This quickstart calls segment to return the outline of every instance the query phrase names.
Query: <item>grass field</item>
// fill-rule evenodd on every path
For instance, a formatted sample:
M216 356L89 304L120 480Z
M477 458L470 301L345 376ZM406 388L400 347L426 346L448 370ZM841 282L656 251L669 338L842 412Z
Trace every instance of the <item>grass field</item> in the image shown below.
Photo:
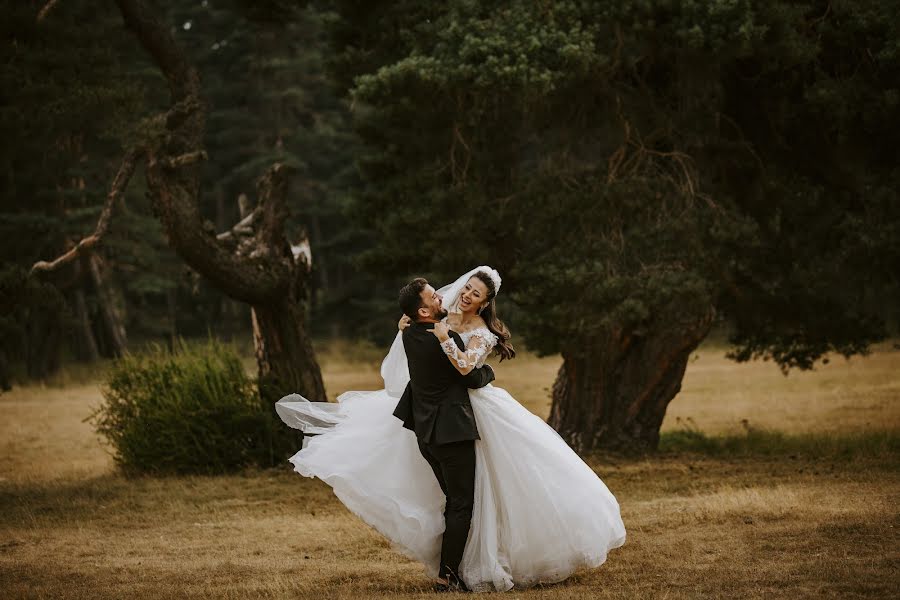
M714 346L703 346L690 364L682 392L670 406L664 428L664 452L651 458L627 459L597 455L586 458L619 499L628 533L627 545L612 552L606 565L557 585L506 594L503 598L889 598L900 591L900 351L886 345L867 358L837 359L813 372L784 376L770 363L733 364ZM123 478L115 473L111 459L84 419L100 399L97 383L65 375L49 385L22 387L0 397L0 598L431 598L423 572L343 508L323 483L293 474L289 468L224 477ZM498 366L498 382L534 412L546 417L548 392L560 360L527 356ZM332 397L342 390L379 388L377 351L332 345L322 352L326 384Z

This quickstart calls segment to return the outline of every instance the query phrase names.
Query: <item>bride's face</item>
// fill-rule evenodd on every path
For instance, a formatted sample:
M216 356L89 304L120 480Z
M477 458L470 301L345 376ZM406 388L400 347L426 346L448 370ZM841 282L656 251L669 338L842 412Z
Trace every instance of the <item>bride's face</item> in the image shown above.
M487 300L489 291L485 283L476 277L471 277L464 287L460 295L459 304L460 313L477 313Z

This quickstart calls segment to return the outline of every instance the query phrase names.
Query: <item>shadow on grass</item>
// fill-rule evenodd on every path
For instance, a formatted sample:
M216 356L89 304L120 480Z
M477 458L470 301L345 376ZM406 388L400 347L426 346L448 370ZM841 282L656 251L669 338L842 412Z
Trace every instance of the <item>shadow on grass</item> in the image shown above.
M249 469L239 474L221 475L181 475L125 477L120 473L111 473L96 477L39 481L0 481L0 528L22 526L47 527L87 519L98 519L111 525L118 519L127 521L135 515L150 515L152 519L177 519L191 514L219 510L279 511L286 505L302 512L313 510L321 514L343 511L340 505L331 503L331 489L320 481L299 477L288 468L263 470Z
M813 433L791 434L752 427L745 423L745 432L741 434L721 435L709 435L695 428L689 427L661 434L659 448L660 453L691 453L720 458L766 456L826 457L836 459L858 459L865 458L886 460L891 462L900 460L900 431L872 431L853 433Z

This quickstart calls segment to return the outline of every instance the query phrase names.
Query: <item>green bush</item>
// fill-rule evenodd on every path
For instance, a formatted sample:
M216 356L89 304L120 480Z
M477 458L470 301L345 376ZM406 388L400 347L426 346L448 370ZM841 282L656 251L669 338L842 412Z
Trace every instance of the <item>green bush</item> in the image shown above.
M236 351L215 341L200 345L182 344L172 353L156 346L146 353L129 355L115 361L103 387L104 401L89 418L97 431L111 443L117 464L128 474L150 473L155 474L215 474L231 472L250 466L266 467L284 464L284 459L301 446L296 432L281 425L272 407L261 402L255 383L245 372Z

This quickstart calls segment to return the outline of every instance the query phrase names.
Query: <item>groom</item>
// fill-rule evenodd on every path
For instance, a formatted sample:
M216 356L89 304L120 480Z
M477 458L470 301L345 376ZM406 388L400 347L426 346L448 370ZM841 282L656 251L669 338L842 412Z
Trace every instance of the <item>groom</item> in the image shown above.
M467 539L473 512L475 468L475 441L479 437L467 389L483 387L495 379L493 370L486 365L462 376L451 363L433 332L435 327L446 327L440 321L447 314L441 305L442 298L424 278L416 278L400 290L399 301L401 308L412 324L403 331L402 338L409 366L410 380L393 414L403 422L404 427L415 432L421 453L431 467L446 497L445 530L442 540L438 590L466 589L458 576L458 571ZM464 344L457 332L449 331L459 349L464 349Z

